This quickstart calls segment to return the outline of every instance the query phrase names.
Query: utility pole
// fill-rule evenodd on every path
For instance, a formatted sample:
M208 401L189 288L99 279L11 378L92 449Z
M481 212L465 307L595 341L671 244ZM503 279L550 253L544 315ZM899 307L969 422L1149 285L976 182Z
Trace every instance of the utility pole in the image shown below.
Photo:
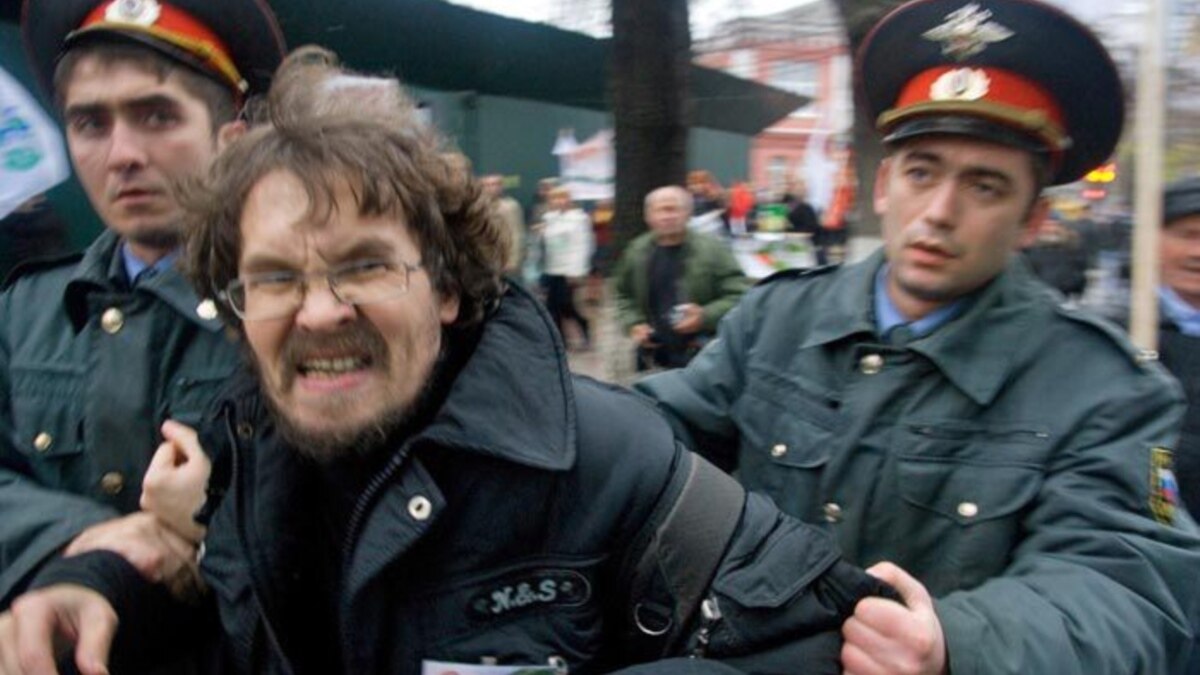
M1164 57L1164 21L1163 0L1147 0L1146 35L1141 45L1137 89L1135 208L1130 326L1132 341L1142 349L1153 351L1157 350L1158 328L1159 242L1162 216L1163 133L1165 116Z

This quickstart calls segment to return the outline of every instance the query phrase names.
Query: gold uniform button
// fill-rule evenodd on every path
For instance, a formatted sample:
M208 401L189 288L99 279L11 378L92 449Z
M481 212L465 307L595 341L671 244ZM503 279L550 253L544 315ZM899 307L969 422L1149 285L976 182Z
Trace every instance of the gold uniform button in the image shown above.
M33 441L34 447L38 452L46 452L52 447L54 438L49 433L45 432L38 433Z
M125 485L125 478L120 472L108 472L101 477L100 484L101 488L106 494L114 496L120 493L123 489Z
M110 334L116 334L123 328L124 322L124 316L120 309L112 307L104 311L101 317L101 326L104 331Z
M830 523L839 523L842 519L843 511L841 506L839 504L830 502L824 505L823 510L825 520Z
M414 496L408 503L408 513L414 519L418 521L424 521L428 519L432 512L432 505L429 499L423 496Z
M959 515L965 518L973 518L978 515L979 509L978 504L971 502L963 502L958 505L957 510Z
M771 449L770 453L772 457L780 458L786 455L788 451L788 446L782 443L774 445Z
M884 362L883 357L878 354L867 354L860 361L860 368L861 372L867 375L873 375L879 373L882 369Z

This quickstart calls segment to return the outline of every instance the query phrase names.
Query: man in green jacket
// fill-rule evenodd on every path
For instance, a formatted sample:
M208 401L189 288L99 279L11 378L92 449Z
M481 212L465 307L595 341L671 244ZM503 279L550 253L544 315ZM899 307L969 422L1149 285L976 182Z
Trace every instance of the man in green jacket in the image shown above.
M178 590L192 582L195 568L193 547L138 508L142 477L161 438L159 427L166 419L195 424L221 384L237 369L238 345L221 326L213 302L198 298L176 269L183 215L170 183L206 169L221 147L244 130L236 115L247 95L262 88L283 53L282 36L268 7L253 0L114 0L26 0L22 28L35 73L61 110L74 169L107 229L83 254L19 270L0 296L0 566L0 609L9 606L50 558L102 549L118 552L150 580L170 582Z
M723 321L717 338L685 370L660 374L639 385L716 459L795 516L828 525L848 557L897 587L905 603L867 599L844 626L843 665L846 673L1041 673L1074 674L1183 672L1192 646L1200 549L1195 526L1180 507L1170 461L1182 414L1181 392L1159 365L1104 322L1059 304L1012 255L1035 232L1047 209L1041 187L1072 182L1110 156L1122 129L1124 95L1112 60L1090 32L1061 11L1030 0L917 0L900 7L873 30L858 57L866 101L890 154L879 165L873 204L883 223L884 250L855 266L779 275L751 291Z
M645 219L650 231L630 242L614 273L618 319L638 348L640 357L645 357L655 365L668 368L683 367L715 331L718 322L744 294L749 284L725 243L715 238L688 230L688 222L693 210L692 194L680 187L666 186L650 192L645 199Z

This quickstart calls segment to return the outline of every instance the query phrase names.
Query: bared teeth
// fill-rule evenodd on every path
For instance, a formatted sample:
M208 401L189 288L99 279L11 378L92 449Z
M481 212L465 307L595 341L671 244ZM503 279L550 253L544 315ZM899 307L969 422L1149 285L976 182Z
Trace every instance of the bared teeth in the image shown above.
M361 369L366 366L366 359L359 357L345 357L341 358L332 358L312 359L302 363L299 369L307 374L314 375L336 375Z

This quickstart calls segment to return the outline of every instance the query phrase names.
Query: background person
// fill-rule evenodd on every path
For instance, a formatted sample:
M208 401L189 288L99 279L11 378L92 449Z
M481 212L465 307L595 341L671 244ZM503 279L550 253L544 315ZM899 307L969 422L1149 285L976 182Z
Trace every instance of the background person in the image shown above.
M1193 516L1200 515L1200 177L1189 177L1173 183L1166 188L1163 207L1164 226L1160 240L1161 285L1159 290L1160 306L1159 354L1163 364L1182 384L1189 403L1177 451L1177 473L1182 499Z
M572 202L569 189L562 185L549 190L547 209L542 216L541 238L544 252L541 282L545 295L545 303L556 325L568 341L567 321L572 321L578 326L580 337L579 348L589 349L591 343L589 321L576 307L575 292L585 281L590 269L594 245L591 222L587 214Z
M715 331L718 322L740 298L749 285L736 261L723 241L688 229L688 222L692 214L692 197L683 187L667 186L652 191L645 198L644 217L649 230L628 245L614 271L617 320L636 345L639 370L653 367L676 368L684 366Z

